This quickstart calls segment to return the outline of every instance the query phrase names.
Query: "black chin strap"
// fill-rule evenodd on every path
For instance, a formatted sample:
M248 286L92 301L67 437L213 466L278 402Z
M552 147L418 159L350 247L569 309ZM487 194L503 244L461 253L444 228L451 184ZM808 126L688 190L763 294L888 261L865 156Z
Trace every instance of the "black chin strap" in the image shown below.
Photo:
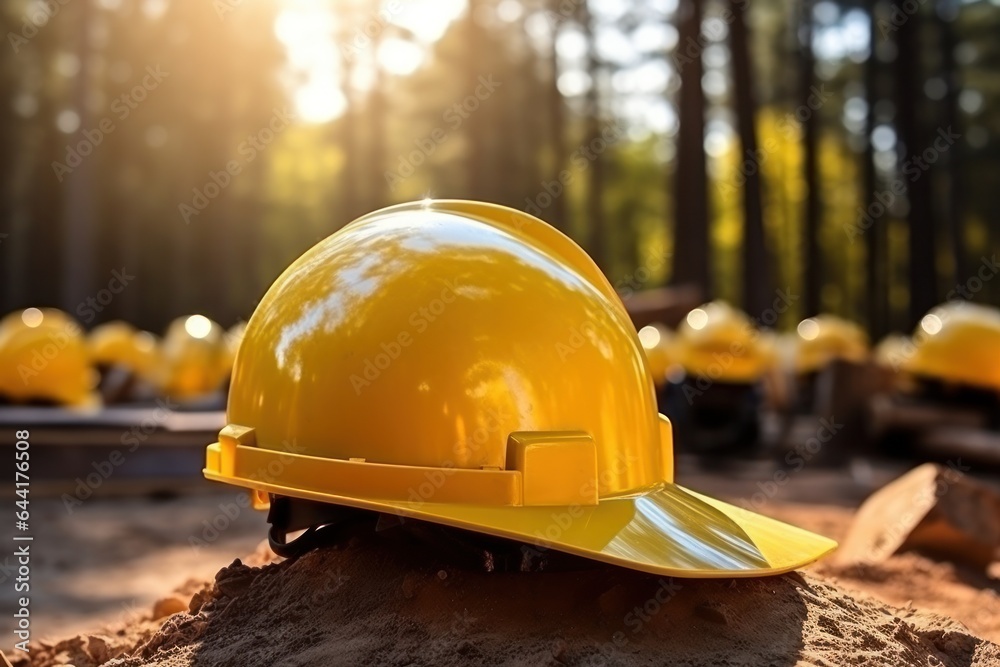
M379 534L383 539L408 548L419 546L427 553L460 567L489 572L535 572L547 570L572 570L595 566L593 562L558 551L536 547L519 542L449 527L430 522L403 518L396 515L295 498L270 495L268 542L273 552L285 558L296 558L314 549L342 543L355 536ZM288 534L305 530L302 534L290 542L287 538Z
M346 539L361 525L370 523L373 527L377 515L372 513L336 505L272 495L269 513L267 519L271 526L268 532L269 545L273 552L285 558L295 558L315 548L333 545ZM304 533L292 541L287 540L288 534L305 529Z

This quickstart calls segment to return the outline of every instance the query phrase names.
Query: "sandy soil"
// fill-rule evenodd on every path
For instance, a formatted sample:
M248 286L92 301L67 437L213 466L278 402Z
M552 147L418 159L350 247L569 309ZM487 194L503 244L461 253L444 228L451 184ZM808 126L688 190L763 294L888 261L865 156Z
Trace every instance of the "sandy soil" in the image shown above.
M122 555L117 564L72 573L77 597L96 596L101 601L130 596L144 600L127 618L90 615L90 633L79 635L81 615L77 613L59 641L36 645L30 664L131 667L142 665L463 665L467 664L620 665L664 664L715 665L1000 665L1000 581L983 572L905 552L876 567L845 568L822 562L802 573L762 579L710 581L668 580L598 564L577 571L524 574L483 573L457 568L447 560L378 537L358 538L347 547L314 552L296 561L272 562L267 548L210 576L235 555L248 553L263 534L263 517L247 511L198 558L177 554L177 537L150 529L163 543L131 562ZM806 471L762 502L759 511L839 539L847 531L856 503L888 472L852 478L842 472ZM691 487L738 501L751 498L763 471L703 475L691 470L684 479ZM181 517L189 536L220 499L200 496L156 504L170 517ZM180 593L161 602L153 620L153 601L191 577ZM129 535L137 529L121 518L118 527ZM105 511L96 503L93 518Z
M157 623L133 623L126 628L64 641L35 653L32 665L73 664L79 667L189 666L248 667L307 665L661 665L667 655L671 665L771 665L908 665L983 666L1000 664L1000 647L973 635L959 623L929 612L893 608L807 573L745 580L683 580L662 578L598 564L583 570L526 574L477 572L449 567L424 552L406 553L397 540L374 534L343 547L312 552L299 559L255 568L236 561L192 597L188 610L169 616L158 630Z
M838 565L826 560L813 564L807 571L851 591L862 592L894 606L934 612L957 620L981 637L1000 643L1000 566L986 571L967 565L944 562L912 552L899 554L882 564L861 567ZM891 465L871 469L866 467L852 476L836 470L805 471L801 479L795 479L758 507L759 512L841 541L854 518L855 508L871 492L902 472L902 468ZM758 471L732 476L707 475L691 471L687 476L693 488L739 503L752 498L752 494L760 488L754 480L767 477ZM995 477L980 475L976 477L996 488L1000 488ZM825 503L799 502L803 499Z
M91 498L70 513L60 498L32 498L32 535L31 587L33 635L39 639L56 639L108 624L132 621L148 614L154 602L191 578L208 579L233 557L251 552L266 532L265 515L240 506L240 492L210 488L207 492L173 498ZM14 557L4 553L0 560L0 602L5 610L14 608ZM6 613L0 616L0 646L7 652L12 644L13 617ZM13 521L1 524L6 532L0 532L0 541L12 545ZM224 529L210 532L204 522L212 522ZM191 537L200 539L192 546Z

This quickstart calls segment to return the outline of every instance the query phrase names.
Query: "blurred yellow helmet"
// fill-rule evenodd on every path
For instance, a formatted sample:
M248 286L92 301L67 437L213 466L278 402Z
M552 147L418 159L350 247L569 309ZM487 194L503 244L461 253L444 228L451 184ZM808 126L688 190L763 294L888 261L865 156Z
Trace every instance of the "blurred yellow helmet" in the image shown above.
M333 523L319 517L317 506L342 516L344 506L410 517L512 539L641 570L679 576L708 577L752 576L787 571L812 561L833 548L834 542L674 485L671 424L657 412L652 379L638 336L613 288L586 254L559 231L524 213L496 205L457 201L432 201L391 207L357 219L307 252L278 277L250 318L233 374L225 428L207 450L205 477L253 489L260 505L272 494L272 541L281 546L293 526L282 508L309 507L316 525Z
M673 333L662 324L653 324L642 327L638 332L638 337L646 356L655 385L659 387L665 384L668 372L674 362L671 348Z
M913 343L910 338L901 334L889 334L878 343L873 351L873 358L875 363L880 366L895 371L899 371L907 359L915 350Z
M996 390L1000 390L1000 310L960 301L955 301L937 307L924 316L915 331L913 337L915 349L903 366L905 370L915 375L941 380L946 382Z
M836 360L861 363L868 357L868 341L867 336L858 325L836 316L825 314L803 320L797 325L797 343L796 366L799 373L807 373L819 370Z
M239 348L245 334L246 326L246 321L239 321L227 330L225 337L227 352L228 363L230 370L235 360Z
M159 375L161 390L168 396L183 399L195 398L219 390L230 371L229 352L222 327L203 315L196 314L175 319L169 326L163 340Z
M759 379L773 363L773 355L760 344L760 334L745 313L735 309L723 301L714 301L690 311L678 329L675 348L678 360L687 373L729 383L752 383Z
M7 315L0 323L0 395L14 402L51 402L71 406L93 406L99 402L94 390L98 375L91 367L80 325L61 310L30 308Z
M153 334L135 329L132 325L122 321L113 321L95 327L88 336L87 343L93 363L100 366L122 366L139 377L150 378L154 372L157 361L157 341Z
M758 349L765 371L778 369L780 365L782 352L781 348L783 341L782 337L774 330L766 329L757 331L757 343Z

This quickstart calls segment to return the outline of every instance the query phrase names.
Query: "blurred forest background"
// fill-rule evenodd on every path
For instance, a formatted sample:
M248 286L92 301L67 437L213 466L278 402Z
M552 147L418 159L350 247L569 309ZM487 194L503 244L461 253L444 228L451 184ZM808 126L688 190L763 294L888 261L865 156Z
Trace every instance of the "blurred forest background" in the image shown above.
M993 263L1000 244L1000 8L999 0L819 0L367 0L10 0L0 12L6 42L0 72L6 94L0 112L0 310L55 304L80 317L82 305L123 272L128 287L97 308L88 325L120 317L157 332L174 316L200 311L226 325L248 317L269 283L299 254L358 215L392 203L428 197L482 199L524 209L563 229L584 246L623 292L689 282L759 315L783 292L793 296L782 326L824 310L862 321L874 336L910 328L929 307L956 295L987 303L1000 303L1000 267Z

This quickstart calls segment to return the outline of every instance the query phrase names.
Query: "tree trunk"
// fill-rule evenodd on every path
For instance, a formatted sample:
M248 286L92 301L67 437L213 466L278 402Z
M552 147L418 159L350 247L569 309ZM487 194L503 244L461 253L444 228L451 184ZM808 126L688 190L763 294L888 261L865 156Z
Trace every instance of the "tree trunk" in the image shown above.
M28 191L26 205L28 211L26 224L19 225L27 234L20 238L13 234L6 241L12 245L6 249L14 259L14 293L12 300L16 308L58 304L64 296L61 292L69 274L63 262L53 260L61 253L58 247L53 252L53 243L64 236L66 186L54 187L56 180L51 161L65 162L65 136L49 128L42 135L41 150L42 159L33 161L33 175L26 185ZM54 118L61 105L50 95L41 95L37 114L30 122ZM76 318L77 301L70 303L69 312ZM63 175L63 183L76 174ZM67 244L63 242L61 252L66 252ZM40 272L37 267L46 267Z
M956 285L963 284L968 277L966 272L965 247L963 235L962 142L956 142L949 147L944 157L944 167L947 171L944 214L949 235L953 265L953 280ZM954 23L959 13L959 4L954 0L939 0L936 15L938 19L942 61L941 66L946 85L943 126L961 134L961 116L958 109L958 98L961 88L960 76L954 54L957 44L954 31Z
M588 222L588 249L595 262L604 270L608 270L609 253L607 248L606 219L604 208L605 174L605 153L608 147L602 135L602 114L599 89L603 68L599 60L596 47L596 33L593 16L585 4L581 6L583 16L580 19L584 27L588 43L588 54L587 67L591 82L587 95L586 113L585 154L589 161L588 170L586 204L586 218Z
M758 159L758 148L755 124L756 104L752 59L745 10L738 0L729 0L733 18L729 33L733 67L734 91L738 129L741 146L741 164L753 163L753 167L746 169L743 197L744 226L743 265L743 305L748 313L759 317L768 307L771 301L771 274L764 228L761 177L760 173L762 160Z
M886 247L886 226L888 218L887 213L875 220L864 234L866 253L866 311L869 333L874 341L889 333L890 325L888 306L888 293L889 289ZM878 29L878 0L869 0L870 22L870 53L865 66L865 86L867 107L865 123L865 148L862 169L862 210L866 209L875 199L878 184L874 158L874 150L871 138L876 124L875 107L880 95L877 89L880 71L879 63L876 53L876 46L881 36Z
M819 314L822 310L821 295L823 277L822 256L820 249L821 202L818 169L818 145L819 125L818 110L811 109L808 104L815 81L815 57L812 44L813 0L802 0L801 33L800 103L810 110L803 123L803 177L806 189L803 222L803 255L802 262L804 278L804 316L809 317Z
M357 53L349 50L343 52L341 63L343 74L342 86L346 104L344 113L339 123L339 138L345 154L345 166L338 179L340 181L339 194L340 201L339 212L331 223L333 227L330 232L334 231L364 213L359 197L360 185L358 177L359 165L363 163L358 138L359 131L357 101L353 81L357 65ZM349 43L350 32L346 29L341 37L343 43ZM384 168L383 173L378 175L379 181L388 187ZM396 169L396 164L388 165L388 169Z
M369 122L370 144L368 153L369 165L368 201L362 208L366 211L375 210L389 204L392 198L385 175L387 161L386 148L387 121L386 76L376 64L375 69L375 80L368 97L367 118ZM381 33L372 45L372 53L374 58L381 43Z
M549 57L550 78L547 89L547 106L551 169L547 180L559 182L559 175L565 168L566 151L565 140L565 105L563 97L558 88L559 71L556 44L562 23L560 12L561 0L549 0L549 14L552 27L552 42ZM547 221L563 231L568 231L566 192L553 199ZM529 196L537 197L538 192L532 191ZM534 184L536 190L541 184Z
M94 161L85 159L72 173L65 176L67 194L63 214L65 223L63 241L64 274L60 301L64 310L74 313L79 305L93 293L95 247L94 242L93 179ZM75 78L73 94L75 109L80 118L80 128L91 129L88 98L91 84L90 75L90 0L80 2L77 29L77 53L79 60L79 70Z
M30 162L23 157L24 129L28 124L22 119L15 117L12 104L5 104L0 110L0 153L8 157L0 163L0 317L26 301L23 295L28 281L23 280L23 276L28 275L30 224L23 193L30 189L24 181L16 178L17 172ZM21 87L27 73L25 67L8 64L0 69L1 85L5 90L15 90ZM13 18L5 13L0 18L0 29L4 35L21 28ZM54 175L46 160L42 158L43 168L48 170L48 179Z
M470 114L462 129L468 141L466 160L467 185L468 197L475 199L490 199L490 190L488 176L488 136L489 126L485 121L481 108ZM483 5L483 0L469 0L466 19L466 95L472 95L479 84L483 60L480 54L487 48L486 41L487 37L476 17Z
M909 326L914 327L925 313L937 303L936 276L932 213L931 174L923 171L915 180L905 174L905 164L922 152L922 136L917 110L922 95L920 57L921 14L916 11L896 31L897 49L895 75L897 86L897 147L898 163L904 171L899 177L905 179L909 204L908 216L909 242L908 282L909 286Z
M677 157L674 175L674 242L672 264L672 284L696 284L708 298L711 294L711 279L708 224L708 197L704 143L704 118L705 100L701 82L703 74L700 41L702 15L701 0L681 0L677 11L679 39L674 58L681 82L678 105L678 122Z

